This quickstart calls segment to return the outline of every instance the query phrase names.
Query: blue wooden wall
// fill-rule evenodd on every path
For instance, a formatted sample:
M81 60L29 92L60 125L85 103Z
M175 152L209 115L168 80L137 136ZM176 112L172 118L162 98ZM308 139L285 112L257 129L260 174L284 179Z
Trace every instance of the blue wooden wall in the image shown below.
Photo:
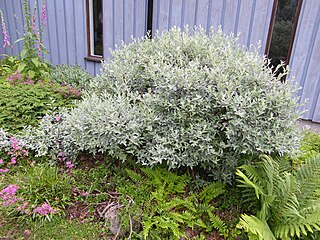
M168 29L174 26L183 27L187 25L191 26L200 25L208 31L212 26L216 28L221 25L224 32L240 33L239 43L247 46L261 41L261 54L264 53L272 10L273 0L154 0L153 11L153 30L157 29L160 31ZM87 57L86 17L85 0L47 0L48 18L48 26L45 33L44 43L50 53L45 57L54 64L78 64L93 74L99 74L101 63L87 61L83 58ZM291 74L302 87L300 91L301 101L309 99L305 107L307 111L304 115L304 119L320 122L320 72L319 68L320 56L320 0L304 0L298 25L290 62L289 64L292 70ZM147 23L147 0L103 0L104 36L104 56L110 57L109 48L114 49L116 45L120 45L121 41L130 42L131 36L140 37L145 35ZM13 41L18 38L24 24L22 4L23 0L0 0L0 7L4 13L8 31ZM21 43L16 45L11 49L0 49L0 53L17 54L21 51L22 47ZM40 11L41 0L38 0L38 11ZM0 43L4 42L0 33ZM30 0L31 9L34 0Z
M239 43L248 47L252 44L257 45L258 41L261 41L261 53L263 54L265 49L272 10L273 1L269 0L154 0L153 23L153 29L157 29L160 31L176 26L182 28L186 25L192 26L196 25L200 25L209 32L211 27L218 28L221 24L222 30L226 33L232 32L236 35L240 32Z
M291 76L295 77L301 88L299 94L301 97L301 102L307 101L305 107L302 109L306 110L303 118L307 120L311 120L316 122L320 122L320 26L320 0L305 0L303 2L296 34L291 56L290 65L292 69Z
M85 0L46 0L47 7L48 25L45 31L44 38L44 44L50 54L45 56L53 65L60 64L78 64L91 73L95 75L100 72L101 65L99 62L95 62L84 60L87 55L86 9L86 5ZM110 53L109 49L114 49L116 45L120 45L122 40L125 42L130 42L131 36L138 37L143 37L146 33L146 21L147 7L146 0L103 0L104 42L104 54L105 58L110 57ZM23 9L22 4L23 0L0 0L0 8L4 13L7 26L12 42L19 38L16 29L22 34L23 24ZM19 53L22 48L22 43L15 45L12 49L6 48L7 49L0 48L0 53L5 53L10 55ZM37 9L40 14L41 6L42 0L37 0ZM30 9L33 9L34 0L30 0ZM3 43L3 37L0 33L0 43Z

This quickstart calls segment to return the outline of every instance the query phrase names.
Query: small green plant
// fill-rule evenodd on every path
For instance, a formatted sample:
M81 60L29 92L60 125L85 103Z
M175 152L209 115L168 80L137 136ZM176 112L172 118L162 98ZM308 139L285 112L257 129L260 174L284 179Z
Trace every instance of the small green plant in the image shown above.
M1 85L0 92L0 127L11 133L16 133L22 130L24 126L31 125L38 125L41 118L42 117L51 110L54 110L59 107L69 107L73 106L73 100L78 97L70 96L66 97L60 94L59 91L54 89L54 87L46 84L19 84L14 86L8 85Z
M131 229L130 236L139 236L145 239L179 239L182 237L188 237L186 229L201 229L205 233L210 234L213 230L217 230L221 236L231 239L232 232L227 226L225 222L221 220L219 216L214 214L215 207L211 205L212 201L220 195L224 193L224 184L220 183L212 183L203 188L200 192L192 194L188 194L186 187L190 184L191 179L185 175L177 175L162 168L153 169L149 168L143 168L141 173L127 169L127 173L132 182L122 182L117 189L121 196L121 205L124 206L120 211L122 228L127 229ZM143 231L139 232L140 223Z
M300 158L301 160L307 158L314 156L312 155L320 154L320 135L312 132L310 131L308 131L304 134L300 149L302 153L302 157L301 155Z
M82 89L84 89L91 79L93 78L89 73L82 69L77 65L58 65L52 69L50 75L50 79L55 83L66 85L70 85L74 87L78 87Z
M23 40L23 49L18 56L7 56L6 62L9 63L4 66L4 70L5 70L9 77L17 71L21 74L24 79L30 78L36 82L39 80L48 81L49 79L50 66L51 64L42 57L42 54L48 54L42 42L43 32L47 24L46 11L46 0L42 1L41 17L37 16L36 2L35 0L34 7L32 15L29 8L29 0L24 0L23 3L24 14L24 18L25 24L23 37L15 41L18 42ZM12 47L9 41L9 37L7 32L3 30L3 33L5 41L4 47L8 46ZM5 23L3 18L3 14L1 11L0 13L2 20L2 29L5 29ZM36 26L37 18L40 18L40 26ZM9 65L11 69L11 73L8 67Z
M29 165L25 164L18 167L13 174L6 175L6 180L0 185L5 188L5 184L17 186L17 198L23 199L23 202L27 202L25 208L31 213L35 216L39 213L39 215L45 215L46 210L50 211L49 205L54 211L63 210L71 202L72 190L75 183L72 178L65 173L59 171L59 169L55 166L50 166L46 164Z
M320 229L320 207L319 203L320 199L320 155L305 160L305 162L296 172L290 167L286 158L272 158L267 156L263 156L260 162L254 166L250 165L243 165L237 171L240 184L239 186L243 188L244 198L256 204L258 212L255 216L243 214L239 223L238 227L248 232L249 239L270 240L280 239L287 240L304 235L309 236L315 231Z

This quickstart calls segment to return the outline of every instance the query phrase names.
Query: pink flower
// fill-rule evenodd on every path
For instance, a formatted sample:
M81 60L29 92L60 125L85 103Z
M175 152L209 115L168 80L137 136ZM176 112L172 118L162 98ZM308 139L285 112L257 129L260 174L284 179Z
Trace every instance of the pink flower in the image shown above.
M16 158L14 157L11 158L11 163L14 164L16 164Z
M3 14L1 10L0 11L1 19L2 33L4 38L4 42L3 47L4 49L7 45L12 48L12 46L9 41L9 37L7 33L6 27Z
M66 162L66 167L69 168L71 168L75 166L74 164L73 164L69 161Z
M14 184L10 184L0 192L0 196L4 202L2 203L4 206L8 206L13 204L17 201L21 201L23 199L21 198L16 198L15 195L17 191L20 187Z
M61 118L61 117L62 116L58 115L56 116L55 117L56 121L59 122Z
M85 191L81 191L80 194L80 196L89 196L89 192Z
M0 165L4 163L3 159L0 158Z
M46 0L43 0L42 5L42 15L41 19L42 17L42 22L43 26L47 26L47 22L46 7Z
M11 147L15 152L21 149L21 147L19 145L18 139L17 141L14 137L10 137Z
M0 168L0 173L3 172L1 173L6 173L10 170L8 168L4 169Z
M21 211L22 212L27 213L26 208L28 207L29 203L30 202L24 202L24 203L16 208L17 211Z
M36 208L32 211L35 213L39 213L41 215L46 215L50 213L53 213L58 212L56 210L52 208L49 204L45 203L44 203L39 207Z

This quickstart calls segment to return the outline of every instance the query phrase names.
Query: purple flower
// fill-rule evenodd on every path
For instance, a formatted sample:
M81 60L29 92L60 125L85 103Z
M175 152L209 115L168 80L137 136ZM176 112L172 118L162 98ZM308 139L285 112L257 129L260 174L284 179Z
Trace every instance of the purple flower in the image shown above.
M6 27L3 14L1 10L0 12L1 18L2 34L3 34L4 40L3 48L5 48L7 45L12 48L12 46L9 41L9 37L7 33Z
M31 28L33 32L36 37L37 46L38 52L38 57L42 56L41 55L41 43L39 34L36 24L36 18L37 20L36 12L36 8L34 8L34 12L32 17L32 21Z
M16 164L16 158L14 157L11 158L11 163L14 164Z
M75 166L74 164L73 164L69 161L66 162L66 167L69 168L71 168Z
M41 19L42 17L42 22L43 26L47 26L47 22L46 7L46 0L43 0L42 5L42 15Z
M61 118L61 117L62 116L58 115L56 116L55 117L56 121L59 122Z
M32 211L35 213L39 213L41 215L46 215L50 213L53 213L58 212L56 210L52 208L49 204L45 203L44 203L39 207L36 208Z
M14 137L10 137L11 147L15 152L21 149L21 147L19 145L18 139L17 141Z
M20 187L14 184L10 184L0 192L0 196L4 202L2 203L4 206L8 206L13 204L17 201L21 201L23 199L19 198L16 198L15 195L17 191Z

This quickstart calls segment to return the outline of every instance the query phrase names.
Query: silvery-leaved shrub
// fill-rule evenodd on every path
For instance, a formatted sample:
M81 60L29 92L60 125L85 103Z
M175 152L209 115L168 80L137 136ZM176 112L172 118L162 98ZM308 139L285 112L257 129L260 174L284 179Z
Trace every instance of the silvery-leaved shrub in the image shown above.
M237 45L236 38L224 35L221 30L212 31L208 37L202 28L191 31L174 28L170 31L158 34L151 40L147 38L135 40L131 43L113 51L113 59L103 64L102 74L91 82L82 102L66 116L66 121L69 125L72 137L83 150L107 152L122 159L131 154L137 161L147 165L165 163L171 168L185 166L190 167L201 166L211 170L216 179L226 181L231 179L239 158L245 155L254 155L262 153L285 154L290 153L296 149L299 143L299 136L295 121L299 116L297 110L296 86L290 81L280 82L282 75L276 77L268 66L268 60L263 57L253 48L249 50Z
M61 112L53 113L45 115L41 120L39 125L35 127L31 126L28 126L17 136L18 140L24 143L26 148L34 152L36 156L50 156L52 160L64 161L69 160L74 160L79 152L79 148L78 147L73 139L70 134L69 129L65 122L65 114L66 110L62 110Z
M87 72L88 71L82 70L80 66L76 65L69 65L61 64L63 65L58 65L54 67L51 71L50 76L50 80L51 80L55 83L70 85L74 87L79 87L82 89L84 89L88 83L88 82L94 77Z

